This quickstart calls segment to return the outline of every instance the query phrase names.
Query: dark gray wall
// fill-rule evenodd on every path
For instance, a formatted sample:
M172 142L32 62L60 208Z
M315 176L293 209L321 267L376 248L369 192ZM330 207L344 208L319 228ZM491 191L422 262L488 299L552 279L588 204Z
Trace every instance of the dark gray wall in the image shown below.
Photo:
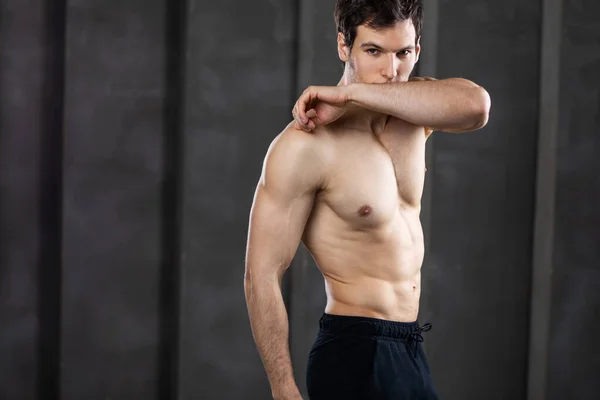
M333 0L288 0L275 2L127 0L111 3L86 0L6 0L0 4L0 375L0 399L269 399L269 386L251 336L243 292L243 268L249 210L267 146L290 120L292 104L300 91L310 84L335 85L343 72L336 53ZM600 236L599 125L598 3L593 0L483 1L425 0L426 20L419 74L440 77L462 76L482 84L492 95L492 116L486 129L465 135L433 134L427 149L428 172L422 214L427 250L423 271L421 321L434 323L424 343L442 399L593 399L599 388L600 350L593 340L600 336L600 255L596 244ZM301 246L283 286L291 324L291 347L297 381L304 391L306 361L325 302L323 281L307 251Z
M157 398L159 330L158 302L161 249L161 180L164 164L162 155L163 117L165 90L165 6L162 1L130 0L115 3L79 0L68 2L66 41L62 226L63 244L61 308L61 399L100 398Z
M40 2L13 0L0 3L0 146L0 361L0 398L7 399L32 398L35 394L38 375L37 367L42 360L39 353L40 327L38 300L39 276L38 264L42 253L41 240L42 235L40 201L42 189L40 185L42 174L42 136L44 132L44 78L46 63L44 21L44 10Z
M527 378L529 302L533 216L534 210L540 58L541 2L510 0L498 2L464 1L458 2L439 1L438 5L435 71L438 78L460 76L473 80L486 88L492 97L491 118L485 129L462 135L436 133L429 144L433 153L428 175L432 189L428 233L428 249L424 269L422 318L433 321L433 329L428 336L427 349L441 398L471 399L484 398L511 399L525 398Z
M181 254L181 349L179 367L180 399L218 399L269 398L270 389L252 339L243 292L244 264L248 219L254 191L262 168L262 160L271 141L288 123L295 90L295 3L290 0L276 2L267 0L249 2L225 1L194 3L188 10L184 135L184 163Z
M597 340L600 336L600 215L598 207L600 200L600 90L600 59L599 54L600 42L599 3L592 0L581 0L562 3L562 26L559 45L560 53L558 120L558 134L556 144L556 185L554 193L554 244L552 253L552 288L550 302L550 329L548 359L548 375L547 398L553 400L568 398L590 400L597 398L599 390L600 356Z

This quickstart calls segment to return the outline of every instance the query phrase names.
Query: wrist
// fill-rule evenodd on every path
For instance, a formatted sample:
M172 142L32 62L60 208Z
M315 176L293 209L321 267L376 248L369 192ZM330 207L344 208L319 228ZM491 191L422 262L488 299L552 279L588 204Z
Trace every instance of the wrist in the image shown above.
M271 388L272 392L286 392L293 388L297 390L297 386L295 378L292 374L281 376L276 380L271 382Z
M293 382L285 385L272 388L272 396L274 400L281 399L286 399L295 398L301 394L295 382Z
M345 92L346 98L346 104L351 105L358 105L358 100L360 97L360 93L362 85L363 84L357 83L351 83L351 84L344 86L343 87Z

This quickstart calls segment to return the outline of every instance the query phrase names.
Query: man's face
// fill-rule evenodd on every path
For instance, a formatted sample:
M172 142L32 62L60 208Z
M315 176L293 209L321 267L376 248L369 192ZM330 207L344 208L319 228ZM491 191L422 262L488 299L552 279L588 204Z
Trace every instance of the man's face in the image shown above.
M407 81L418 59L420 51L420 46L416 39L416 33L412 21L408 19L397 23L391 28L382 28L375 30L364 25L358 26L355 40L351 50L345 44L343 34L338 33L338 52L341 60L347 63L349 83L386 83Z

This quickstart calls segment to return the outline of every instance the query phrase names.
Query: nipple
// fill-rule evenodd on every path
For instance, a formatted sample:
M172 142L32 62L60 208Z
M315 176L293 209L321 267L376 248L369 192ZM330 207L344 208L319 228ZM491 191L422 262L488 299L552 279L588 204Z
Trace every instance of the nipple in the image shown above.
M372 207L368 205L364 205L359 209L358 214L361 216L367 216L371 214L372 212Z

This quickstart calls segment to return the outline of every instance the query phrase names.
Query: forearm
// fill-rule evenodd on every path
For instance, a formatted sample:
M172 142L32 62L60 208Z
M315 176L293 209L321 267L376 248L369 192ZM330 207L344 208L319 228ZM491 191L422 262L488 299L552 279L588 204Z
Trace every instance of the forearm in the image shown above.
M253 335L270 383L273 394L296 385L293 374L293 370L289 348L289 333L288 318L279 283L266 281L258 282L246 278L245 287L246 299Z
M348 99L351 103L363 108L393 116L419 126L426 126L436 130L460 132L478 129L486 124L490 106L489 96L483 88L465 79L455 78L451 79L427 81L414 81L384 84L352 84L348 86Z

